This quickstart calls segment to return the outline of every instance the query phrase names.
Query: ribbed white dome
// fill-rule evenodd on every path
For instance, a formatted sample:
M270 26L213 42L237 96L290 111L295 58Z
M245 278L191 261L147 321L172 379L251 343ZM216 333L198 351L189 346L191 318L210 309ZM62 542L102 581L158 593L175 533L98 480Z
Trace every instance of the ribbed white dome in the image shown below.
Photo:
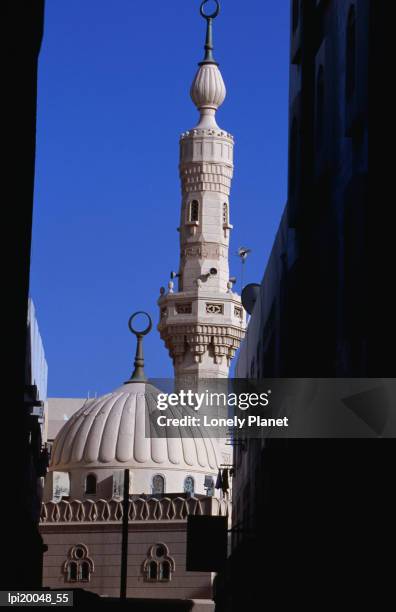
M67 471L74 468L86 467L92 469L99 467L111 468L138 468L185 469L189 471L216 471L221 461L219 456L217 439L206 438L204 429L193 428L194 437L183 437L183 428L179 428L180 436L175 438L161 437L145 438L145 432L147 413L157 409L155 398L160 391L150 384L134 382L122 386L111 393L96 399L88 400L81 409L77 411L63 427L54 441L50 470ZM170 407L166 411L166 416L178 418L183 414L180 409Z

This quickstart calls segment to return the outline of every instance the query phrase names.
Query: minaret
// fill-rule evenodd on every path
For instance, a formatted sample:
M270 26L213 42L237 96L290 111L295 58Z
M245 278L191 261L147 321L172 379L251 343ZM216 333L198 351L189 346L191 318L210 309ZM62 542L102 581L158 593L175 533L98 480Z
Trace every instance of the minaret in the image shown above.
M158 302L160 309L160 320L158 329L173 360L176 380L228 377L230 363L244 336L246 325L245 313L239 295L233 291L233 283L230 279L228 258L230 233L230 191L233 172L233 154L234 140L232 135L217 125L215 115L218 108L225 101L226 91L223 79L213 55L212 28L213 19L219 14L219 2L213 15L206 15L203 10L207 0L201 4L201 14L207 21L205 56L199 67L191 87L191 97L200 114L199 122L194 128L182 134L180 140L180 172L182 195L180 226L180 262L178 271L172 276L178 279L178 291L174 287L173 281L169 282L167 294L163 290Z

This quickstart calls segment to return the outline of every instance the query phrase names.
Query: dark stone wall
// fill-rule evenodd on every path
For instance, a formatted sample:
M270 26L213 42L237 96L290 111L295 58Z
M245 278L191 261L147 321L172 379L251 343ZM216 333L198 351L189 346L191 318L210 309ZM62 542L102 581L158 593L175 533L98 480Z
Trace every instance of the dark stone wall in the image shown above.
M299 6L299 18L291 32L289 130L289 174L288 201L264 278L260 299L265 305L258 330L249 340L251 363L246 363L246 372L253 377L394 377L395 321L393 231L390 215L393 199L393 140L389 139L393 113L389 93L393 60L390 4L381 0L298 0L289 4ZM249 440L246 451L234 448L234 516L237 527L233 535L234 549L226 572L220 577L217 610L243 610L246 595L260 602L260 609L271 602L322 606L331 601L341 604L385 597L391 583L386 550L396 543L394 516L396 508L393 493L394 440L299 440ZM355 30L354 62L355 86L347 97L347 36L351 6L354 10Z
M29 282L35 153L36 117L37 65L43 30L44 0L13 0L6 3L2 28L3 39L5 43L2 59L2 97L5 107L3 114L2 136L3 246L3 287L5 291L3 322L2 353L7 359L7 374L4 386L3 411L0 446L3 451L2 516L1 522L3 550L8 552L1 574L2 588L37 588L41 585L42 559L43 549L35 518L35 508L37 504L37 466L40 448L40 436L37 420L29 415L29 407L25 402L25 363L27 335L27 313Z

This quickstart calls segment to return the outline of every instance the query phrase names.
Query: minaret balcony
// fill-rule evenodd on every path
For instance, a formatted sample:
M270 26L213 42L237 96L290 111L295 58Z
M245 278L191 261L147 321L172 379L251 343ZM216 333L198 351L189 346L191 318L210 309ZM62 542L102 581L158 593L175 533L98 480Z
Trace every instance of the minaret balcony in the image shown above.
M241 303L240 296L232 292L215 292L201 289L196 291L169 293L161 296L158 301L160 312L160 320L158 326L159 331L176 326L202 326L207 328L209 335L211 326L235 326L244 330L246 322L246 315Z

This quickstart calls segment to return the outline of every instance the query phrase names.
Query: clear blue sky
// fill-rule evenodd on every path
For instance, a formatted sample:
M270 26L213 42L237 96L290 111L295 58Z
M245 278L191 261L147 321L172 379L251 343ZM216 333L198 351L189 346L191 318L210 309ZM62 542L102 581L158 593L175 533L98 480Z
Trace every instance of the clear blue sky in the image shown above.
M158 321L157 304L160 286L168 283L170 271L178 268L180 189L178 174L178 135L196 124L197 112L189 97L189 88L203 53L205 23L199 15L199 0L183 0L140 2L133 0L69 0L65 2L46 0L44 37L39 64L36 174L31 277L31 289L49 367L49 396L85 396L89 392L108 393L130 375L134 353L134 340L126 327L130 313L144 308ZM286 199L287 163L289 0L223 0L221 12L214 25L215 54L227 87L227 99L217 114L218 124L235 135L235 173L231 197L232 242L230 252L231 273L240 277L240 262L234 254L240 244L253 248L246 267L244 283L261 281ZM171 377L173 366L155 328L145 341L146 371L152 377Z

